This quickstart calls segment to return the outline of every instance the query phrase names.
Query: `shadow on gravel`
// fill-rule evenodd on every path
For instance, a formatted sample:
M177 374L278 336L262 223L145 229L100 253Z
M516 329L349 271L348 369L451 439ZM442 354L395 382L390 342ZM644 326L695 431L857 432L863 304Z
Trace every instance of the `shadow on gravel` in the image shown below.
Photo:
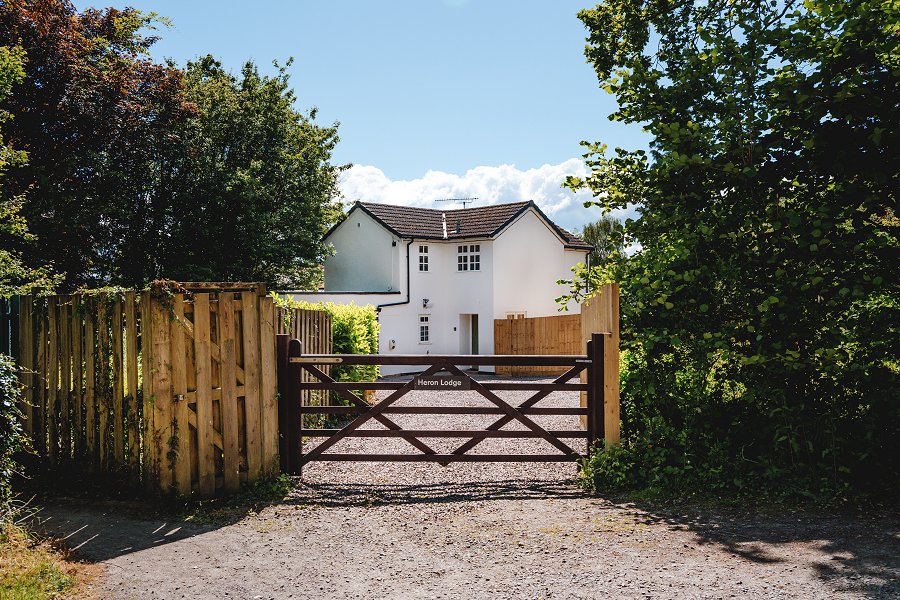
M755 513L733 509L665 509L641 503L626 505L641 511L641 520L648 524L664 524L673 529L688 530L697 535L701 544L715 544L747 560L759 563L777 563L785 561L785 546L789 557L791 544L804 544L816 548L822 557L813 564L820 579L833 593L858 594L868 598L900 598L900 516L885 510L863 515L818 514L802 512L783 514ZM773 552L781 546L781 553Z
M81 558L91 561L100 561L193 537L211 531L216 527L195 525L173 516L161 516L147 503L106 501L92 502L75 499L58 498L46 504L33 519L33 527L63 543Z
M314 505L331 508L338 507L361 507L377 505L434 504L474 501L562 499L583 498L587 495L574 484L558 480L538 481L505 480L488 482L443 482L424 484L377 484L355 483L336 484L326 483L299 483L285 502L291 504Z

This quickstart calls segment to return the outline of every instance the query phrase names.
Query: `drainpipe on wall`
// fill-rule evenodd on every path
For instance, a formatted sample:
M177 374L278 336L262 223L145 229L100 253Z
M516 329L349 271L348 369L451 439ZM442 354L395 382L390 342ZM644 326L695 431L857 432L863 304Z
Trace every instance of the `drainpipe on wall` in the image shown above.
M406 300L397 302L381 304L376 306L376 309L379 315L382 308L387 307L409 304L411 291L410 278L410 247L414 240L410 239L406 246L406 261L407 289Z

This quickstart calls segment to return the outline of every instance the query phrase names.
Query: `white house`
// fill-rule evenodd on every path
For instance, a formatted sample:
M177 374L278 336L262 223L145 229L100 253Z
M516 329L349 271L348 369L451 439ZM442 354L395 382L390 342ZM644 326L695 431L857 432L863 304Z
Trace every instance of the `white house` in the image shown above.
M378 308L380 325L379 352L387 354L493 354L493 319L555 315L559 308L554 300L567 289L556 281L571 277L571 267L584 262L592 246L555 224L531 201L491 206L444 210L355 202L344 219L326 234L326 241L334 246L334 254L325 261L324 292L291 292L292 297L313 302L372 304ZM572 301L568 308L576 314L581 307Z

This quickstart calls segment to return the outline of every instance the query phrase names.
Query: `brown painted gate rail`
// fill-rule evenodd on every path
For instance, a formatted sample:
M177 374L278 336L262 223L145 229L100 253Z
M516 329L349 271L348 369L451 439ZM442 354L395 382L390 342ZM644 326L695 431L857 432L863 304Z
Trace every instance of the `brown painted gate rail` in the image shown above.
M448 464L454 462L546 462L573 461L583 458L590 447L603 436L603 351L603 334L594 334L583 356L561 355L303 355L300 342L285 335L276 336L278 348L282 471L294 474L299 473L303 465L313 461L427 461ZM455 377L467 391L477 392L494 405L485 407L396 406L396 402L415 389L418 381L441 373ZM404 429L387 415L430 414L436 415L469 414L494 415L500 417L482 430L438 430ZM407 381L385 382L337 382L321 367L339 365L401 365L427 367ZM461 365L470 366L563 367L567 370L550 383L529 381L511 382L478 381L461 369ZM343 439L351 437L391 437L403 439L419 452L415 454L329 453L329 449ZM551 454L467 454L486 438L520 438L543 439L558 451ZM587 430L549 431L530 418L538 415L586 415ZM537 407L538 403L555 391L586 391L587 407ZM356 415L342 429L303 429L303 414ZM316 390L342 397L348 405L301 406L301 392L305 390ZM450 453L439 453L423 442L422 438L458 438L470 438ZM495 391L534 391L527 400L515 406L507 403ZM391 391L385 398L371 404L358 394L363 390ZM303 453L302 442L303 437L326 438L307 453ZM562 439L586 439L585 452L579 452ZM387 429L360 429L363 424L375 420ZM502 430L511 421L523 425L525 430ZM586 383L572 383L583 371L587 372ZM311 374L316 381L302 381L302 371Z

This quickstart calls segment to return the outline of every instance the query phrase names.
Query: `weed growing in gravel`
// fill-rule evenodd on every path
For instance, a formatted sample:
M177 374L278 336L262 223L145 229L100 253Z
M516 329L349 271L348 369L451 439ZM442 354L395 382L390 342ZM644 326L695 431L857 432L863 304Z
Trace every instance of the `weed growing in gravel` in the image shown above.
M184 520L200 525L221 525L239 520L245 516L257 513L267 505L283 501L289 494L292 488L291 478L283 473L272 477L265 478L244 486L239 493L225 498L199 501L192 505L183 517Z

